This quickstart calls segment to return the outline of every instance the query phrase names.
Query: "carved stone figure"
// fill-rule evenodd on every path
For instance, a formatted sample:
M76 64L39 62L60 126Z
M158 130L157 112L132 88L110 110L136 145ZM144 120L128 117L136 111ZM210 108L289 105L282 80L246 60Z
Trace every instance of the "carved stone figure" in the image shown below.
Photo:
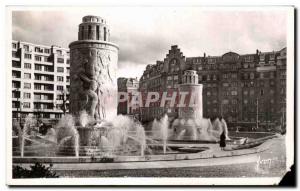
M73 42L69 45L71 54L70 63L71 64L70 71L70 112L74 115L78 117L83 110L87 112L89 116L97 120L103 119L117 114L117 83L116 74L118 55L118 48L115 44L108 42L104 39L89 39L84 37L93 36L97 35L89 34L80 34L80 40ZM84 19L80 26L88 26L95 23L90 22L91 19ZM88 30L78 31L84 33L88 32ZM99 34L100 38L103 34ZM100 29L99 32L104 31ZM94 33L96 31L90 30Z

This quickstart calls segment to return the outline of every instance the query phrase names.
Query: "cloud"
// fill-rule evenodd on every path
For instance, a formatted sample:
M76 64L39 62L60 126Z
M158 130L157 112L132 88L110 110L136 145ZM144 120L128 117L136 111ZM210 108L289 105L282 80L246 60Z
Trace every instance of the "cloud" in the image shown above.
M209 55L221 55L229 51L233 51L241 54L250 53L254 53L256 49L263 51L279 50L286 46L287 24L285 12L279 10L275 11L226 11L204 10L199 7L94 7L96 8L82 9L57 10L41 11L14 11L12 16L13 26L13 39L40 44L53 45L68 47L69 43L77 39L78 26L81 22L81 18L85 15L92 14L104 17L110 25L112 41L120 46L119 56L119 67L118 76L125 76L137 74L141 75L147 64L155 64L157 60L163 60L168 51L172 45L177 44L185 56L189 57L194 56L202 56L205 51Z

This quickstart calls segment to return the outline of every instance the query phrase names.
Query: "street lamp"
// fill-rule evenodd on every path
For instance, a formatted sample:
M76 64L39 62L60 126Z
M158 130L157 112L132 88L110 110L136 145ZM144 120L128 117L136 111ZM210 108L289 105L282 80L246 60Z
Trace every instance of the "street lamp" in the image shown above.
M256 130L258 130L258 98L256 98Z

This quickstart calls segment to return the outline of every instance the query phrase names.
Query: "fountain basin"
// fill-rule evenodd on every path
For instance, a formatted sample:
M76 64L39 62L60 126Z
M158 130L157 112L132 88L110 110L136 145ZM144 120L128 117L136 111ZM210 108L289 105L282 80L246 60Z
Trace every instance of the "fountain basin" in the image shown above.
M73 157L23 157L13 156L13 164L19 164L34 163L38 162L43 163L116 163L139 162L162 161L173 161L184 160L207 159L229 157L256 154L264 151L268 149L272 143L272 140L268 140L255 147L246 149L225 151L215 150L207 150L202 152L194 153L183 153L183 152L175 154L168 154L137 156L125 156L103 157L96 156L94 157L87 156Z

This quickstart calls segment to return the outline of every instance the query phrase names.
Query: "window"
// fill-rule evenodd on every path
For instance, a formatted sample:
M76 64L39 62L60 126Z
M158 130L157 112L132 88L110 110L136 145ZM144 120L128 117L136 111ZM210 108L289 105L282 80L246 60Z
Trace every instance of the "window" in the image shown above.
M27 79L31 79L31 74L29 73L24 73L24 78Z
M207 81L210 81L210 75L208 73L207 77Z
M67 68L67 74L70 74L70 68Z
M64 90L64 87L62 86L57 86L57 90L62 91Z
M62 51L60 50L56 50L56 52L58 55L62 55Z
M232 82L231 85L233 87L237 87L238 85L238 83L236 82Z
M40 56L35 56L35 61L42 61L42 57Z
M57 63L64 63L64 59L62 58L57 58Z
M228 74L223 74L223 78L226 79L228 78Z
M238 103L236 99L233 99L232 102L232 104L236 105Z
M18 118L18 113L12 113L12 117L14 118ZM16 108L14 102L13 104L13 108Z
M51 72L55 71L52 69L54 69L53 66L44 66L44 71Z
M40 75L35 74L35 80L42 80L42 76Z
M207 96L210 96L211 94L211 92L209 91L207 91Z
M16 68L21 68L21 63L17 61L12 60L14 61L12 61L12 66Z
M13 59L14 58L18 58L17 52L13 51L12 54Z
M31 59L32 57L32 55L30 54L24 54L24 58L27 59Z
M41 100L41 94L34 94L34 100Z
M53 81L53 79L54 79L52 75L45 75L44 78L45 81Z
M248 95L248 91L246 90L244 90L243 93L244 95Z
M217 80L217 75L214 74L213 76L213 80Z
M51 84L46 85L44 86L44 90L52 91L53 89L53 85Z
M107 31L105 26L104 28L104 41L108 40L107 39Z
M260 95L263 96L264 94L264 90L262 88L260 91Z
M30 108L30 102L23 102L23 108Z
M57 67L57 72L63 73L64 72L64 68L62 67Z
M62 76L57 76L57 81L63 82L64 81L64 77Z
M57 95L57 100L64 100L64 95Z
M12 88L20 88L20 82L13 81L12 84Z
M69 64L70 64L70 59L67 59L66 63Z
M40 71L42 71L42 65L36 64L35 65L35 70Z
M244 101L244 104L247 104L248 102L248 100L246 98Z
M41 104L39 103L34 103L34 109L41 109Z
M238 94L236 90L232 91L231 90L231 95L236 96Z
M17 48L17 44L16 43L12 43L12 48L15 49Z
M31 89L31 83L24 83L24 89Z
M35 52L43 53L43 49L39 47L35 47Z
M264 73L260 73L260 78L263 79L264 77Z
M31 69L31 64L29 63L24 63L24 68L29 69Z
M37 90L41 90L42 89L41 86L42 88L41 84L34 84L34 89Z
M230 85L227 83L223 83L223 87L228 87Z
M45 53L49 54L50 53L50 49L44 49Z
M221 102L224 104L228 104L229 102L229 100L225 99Z
M55 116L56 119L58 119L62 117L62 114L58 113L56 113Z
M31 98L31 94L29 93L24 92L23 97L25 99L30 99Z
M27 45L23 45L23 47L25 51L29 51L29 46Z
M254 73L251 72L250 75L250 79L254 79L255 77Z
M12 91L12 98L20 98L20 91Z
M12 77L15 78L21 78L21 72L17 71L12 71Z
M250 90L250 95L254 95L255 93L255 91L254 90Z

